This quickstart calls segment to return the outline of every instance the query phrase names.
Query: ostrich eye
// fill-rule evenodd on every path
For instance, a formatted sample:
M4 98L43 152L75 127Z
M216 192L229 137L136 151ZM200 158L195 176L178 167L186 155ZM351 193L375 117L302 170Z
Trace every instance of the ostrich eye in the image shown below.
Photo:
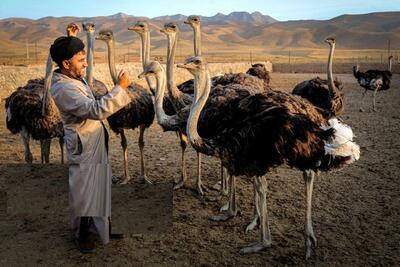
M139 25L140 28L144 28L144 25L140 24L142 25Z
M199 20L196 18L193 20L197 22Z
M171 28L175 29L177 27L174 25L172 25Z
M109 33L107 33L106 36L109 37L112 35Z
M193 62L197 65L201 63L201 61L200 60L196 60Z

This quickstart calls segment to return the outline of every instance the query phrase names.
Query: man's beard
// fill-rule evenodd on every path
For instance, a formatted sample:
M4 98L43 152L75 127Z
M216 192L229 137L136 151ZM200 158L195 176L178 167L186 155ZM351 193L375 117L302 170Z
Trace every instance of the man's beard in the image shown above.
M84 78L86 71L86 69L85 69L79 73L75 70L71 70L71 72L70 72L72 77L74 77L76 79L80 79Z

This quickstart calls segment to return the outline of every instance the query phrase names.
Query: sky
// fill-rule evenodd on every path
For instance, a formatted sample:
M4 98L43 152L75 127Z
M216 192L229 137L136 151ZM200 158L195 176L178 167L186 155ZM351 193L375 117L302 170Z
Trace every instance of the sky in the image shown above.
M329 19L344 14L359 14L386 11L400 11L400 0L286 0L282 1L276 0L144 0L70 0L66 1L60 0L39 0L35 1L21 0L0 0L0 19L12 17L22 17L34 19L49 16L53 16L57 17L64 16L86 17L101 16L106 16L121 12L131 15L138 16L145 16L151 18L159 16L180 14L187 15L193 14L207 16L212 16L219 12L224 14L228 14L235 11L242 11L253 12L257 11L281 21L307 19Z

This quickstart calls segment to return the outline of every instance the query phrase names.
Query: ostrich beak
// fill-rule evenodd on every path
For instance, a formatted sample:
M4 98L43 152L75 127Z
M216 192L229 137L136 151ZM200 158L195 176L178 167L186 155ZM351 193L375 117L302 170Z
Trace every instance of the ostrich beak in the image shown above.
M190 24L190 22L186 21L184 21L184 24Z
M128 30L135 31L136 29L136 27L134 26L130 26L132 27L128 27Z
M145 77L146 73L144 72L143 72L139 74L138 77L139 79L143 79Z
M166 33L165 29L160 29L160 32L165 33Z
M179 68L182 68L190 70L191 69L195 69L195 66L191 64L179 64L175 65Z

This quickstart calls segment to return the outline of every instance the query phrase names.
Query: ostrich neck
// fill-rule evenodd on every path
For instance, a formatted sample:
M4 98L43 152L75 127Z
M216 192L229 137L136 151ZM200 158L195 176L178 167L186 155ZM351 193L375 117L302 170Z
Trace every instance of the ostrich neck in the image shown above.
M145 67L150 61L150 33L151 32L147 31L140 35L142 43L141 48L142 66L144 70L145 68ZM150 89L154 96L155 93L154 92L155 85L154 87L154 81L150 78L146 76L146 81Z
M87 32L87 41L88 45L87 60L88 67L87 68L86 79L90 87L93 88L93 58L94 40L94 34L91 32Z
M333 97L335 89L335 88L333 80L332 65L333 57L335 46L335 44L332 44L330 47L329 57L328 61L327 72L328 86L330 93L331 97Z
M193 26L194 34L194 50L195 56L201 56L201 35L200 26L195 26L194 28Z
M209 95L211 87L211 83L209 74L208 70L204 70L199 75L195 75L195 101L191 108L186 130L187 130L188 137L191 143L195 146L200 148L203 143L204 145L203 139L199 135L197 129L199 117L201 112L205 105Z
M48 92L50 89L51 85L52 73L53 69L52 58L50 54L49 54L47 59L45 75L44 82L42 104L42 115L45 116L46 114L47 100L48 96Z
M115 48L114 41L112 40L108 42L107 43L108 56L108 60L109 70L114 84L115 86L118 82L118 80L117 73L115 63Z
M391 73L392 67L392 58L390 58L388 64L388 68Z
M168 40L167 61L167 71L166 69L167 79L168 91L171 97L175 100L181 95L181 93L178 89L175 83L174 74L174 61L176 52L177 40L176 34L168 34L167 36Z
M155 109L158 122L161 125L166 125L170 119L171 116L166 115L166 114L163 108L163 102L165 91L166 84L165 81L164 75L157 75L156 78L156 83L157 89L155 93Z

